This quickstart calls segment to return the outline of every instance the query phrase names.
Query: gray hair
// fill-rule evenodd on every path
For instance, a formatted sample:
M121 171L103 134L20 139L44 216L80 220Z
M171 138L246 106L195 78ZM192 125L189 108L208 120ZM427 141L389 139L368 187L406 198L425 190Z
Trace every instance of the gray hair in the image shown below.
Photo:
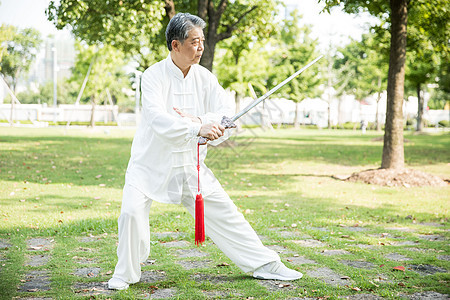
M182 43L187 39L190 31L195 27L199 27L202 29L204 29L206 25L205 21L199 17L188 13L177 13L170 21L166 29L165 33L168 50L172 51L172 40L178 40Z

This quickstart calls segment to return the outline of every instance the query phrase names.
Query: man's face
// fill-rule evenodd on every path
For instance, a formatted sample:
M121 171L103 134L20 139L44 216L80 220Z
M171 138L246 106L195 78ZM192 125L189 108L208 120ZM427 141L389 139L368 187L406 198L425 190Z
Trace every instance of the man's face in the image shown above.
M191 65L199 63L204 49L204 42L205 38L202 29L198 27L194 27L189 33L187 39L182 43L178 43L179 49L180 57L183 61L183 63L187 65Z

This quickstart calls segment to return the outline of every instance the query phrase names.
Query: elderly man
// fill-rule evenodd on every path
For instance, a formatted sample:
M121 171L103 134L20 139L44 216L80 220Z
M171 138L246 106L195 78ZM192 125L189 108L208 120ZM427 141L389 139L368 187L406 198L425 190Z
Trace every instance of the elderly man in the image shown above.
M223 115L231 115L233 112L224 91L213 74L206 69L198 65L204 49L204 21L196 16L185 13L179 13L172 18L167 27L166 34L167 45L170 52L168 57L148 68L142 76L143 116L131 146L131 156L126 173L121 212L118 222L119 231L118 260L113 276L108 283L109 288L119 290L128 288L129 284L139 282L141 274L141 263L148 259L150 248L149 213L152 201L177 204L181 202L194 217L195 195L197 188L197 141L200 136L205 137L214 142L219 142L226 137L225 128L218 123ZM205 166L206 146L201 146L200 151L200 177L204 202L205 232L222 251L239 267L245 272L253 272L253 277L260 279L294 280L301 278L302 274L284 266L275 252L263 246L259 238L218 182L211 171Z

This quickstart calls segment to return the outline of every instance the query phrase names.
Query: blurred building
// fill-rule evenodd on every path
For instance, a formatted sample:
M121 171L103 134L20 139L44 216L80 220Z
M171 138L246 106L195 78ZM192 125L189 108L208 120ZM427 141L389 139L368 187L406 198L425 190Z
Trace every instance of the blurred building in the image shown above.
M37 57L35 65L30 74L28 82L33 85L34 84L40 85L53 80L54 49L56 49L57 75L58 81L70 77L71 73L71 69L75 63L75 57L76 55L74 45L74 40L70 35L64 34L59 34L54 37L49 37L45 39L40 52Z

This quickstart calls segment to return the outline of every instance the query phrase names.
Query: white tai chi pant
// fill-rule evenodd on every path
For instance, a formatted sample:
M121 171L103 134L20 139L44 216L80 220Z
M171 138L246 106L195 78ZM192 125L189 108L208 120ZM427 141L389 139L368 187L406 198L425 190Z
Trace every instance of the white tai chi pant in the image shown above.
M205 232L219 248L226 255L240 268L245 272L253 271L261 266L274 261L280 261L278 254L264 246L255 232L223 189L220 189L204 198ZM149 214L152 200L129 184L124 185L121 214L118 220L119 240L117 252L118 260L113 277L131 284L139 281L141 276L141 263L147 260L150 253L150 239ZM187 187L183 187L183 194L182 203L193 217L195 215L195 199Z

